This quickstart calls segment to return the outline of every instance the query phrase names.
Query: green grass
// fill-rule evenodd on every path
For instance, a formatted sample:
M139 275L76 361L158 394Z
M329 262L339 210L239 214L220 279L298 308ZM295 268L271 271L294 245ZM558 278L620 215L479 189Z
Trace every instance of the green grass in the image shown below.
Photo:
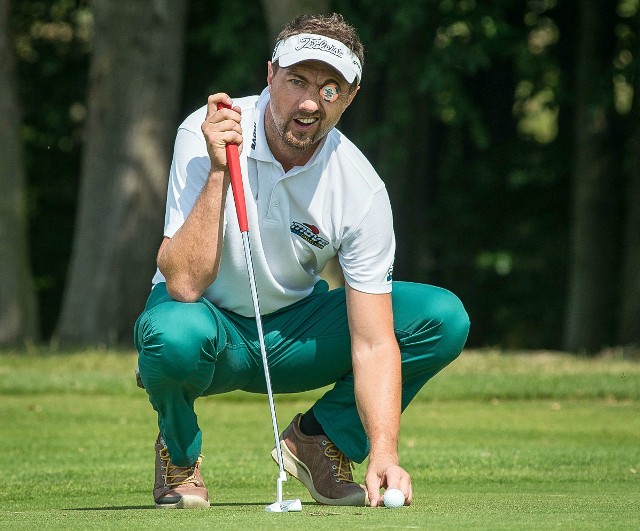
M136 388L132 376L136 361L132 353L80 352L66 354L5 352L0 355L0 529L283 529L636 529L640 529L640 363L611 357L592 360L551 353L509 355L496 352L467 352L426 387L403 416L400 446L402 463L412 475L415 495L414 505L399 510L325 507L314 503L302 485L293 480L285 483L286 496L302 498L302 513L265 514L263 506L274 501L277 469L268 456L272 445L270 414L265 397L238 393L199 400L196 406L205 438L203 471L213 505L206 511L152 511L153 444L157 431L154 415L144 392ZM320 391L275 398L281 427L319 396ZM365 465L356 468L356 477L362 481Z

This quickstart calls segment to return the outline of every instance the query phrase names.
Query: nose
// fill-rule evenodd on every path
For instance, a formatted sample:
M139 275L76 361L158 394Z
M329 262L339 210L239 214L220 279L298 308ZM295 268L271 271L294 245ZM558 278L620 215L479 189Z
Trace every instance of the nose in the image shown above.
M311 113L316 112L319 108L319 98L320 96L318 91L309 90L305 95L299 106L299 110Z
M316 112L319 108L317 101L313 101L312 99L304 99L306 100L302 101L299 107L301 111L304 111L310 113Z

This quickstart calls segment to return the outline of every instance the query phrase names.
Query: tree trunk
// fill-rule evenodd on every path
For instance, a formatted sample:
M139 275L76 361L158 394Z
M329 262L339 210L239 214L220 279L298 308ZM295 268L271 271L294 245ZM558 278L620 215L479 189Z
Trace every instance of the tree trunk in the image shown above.
M578 50L576 61L574 134L575 138L571 233L571 258L568 299L565 320L564 347L567 351L594 353L606 345L612 325L616 271L616 229L614 224L617 210L615 177L611 169L612 157L605 144L611 126L609 108L598 88L611 63L611 44L614 34L611 5L590 0L582 0L578 5Z
M626 218L624 246L622 281L622 287L620 295L621 310L618 341L620 345L640 347L640 205L639 201L640 195L640 128L639 126L630 145L634 148L635 165L628 176Z
M302 14L326 14L329 9L329 0L262 0L263 8L269 31L270 38L274 40L285 24Z
M10 8L10 0L0 0L0 188L2 192L0 196L0 344L12 344L38 339L38 312L28 255L26 206L25 197L25 175L20 137L20 114L17 96L15 63L9 28Z
M179 106L187 1L153 0L138 3L121 0L92 0L90 4L94 12L95 32L89 82L88 103L89 111L82 165L82 178L73 250L57 332L58 339L64 343L113 345L131 341L133 324L146 299L155 267L155 257L161 240L168 171Z
M627 175L626 206L626 224L624 234L624 247L622 263L622 286L620 295L621 309L618 341L620 345L640 347L640 100L640 44L638 40L640 36L640 12L636 12L635 18L636 46L634 52L634 100L630 115L633 133L628 143L628 155L631 162Z

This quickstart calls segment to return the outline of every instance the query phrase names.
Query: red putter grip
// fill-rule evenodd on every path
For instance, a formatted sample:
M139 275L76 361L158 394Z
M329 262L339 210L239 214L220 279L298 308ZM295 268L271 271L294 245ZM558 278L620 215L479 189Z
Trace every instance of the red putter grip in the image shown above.
M238 146L234 143L228 143L226 146L226 153L231 185L234 198L239 226L241 232L248 232L249 228L246 207L239 155ZM224 108L231 109L231 106L223 103L218 103L218 108Z

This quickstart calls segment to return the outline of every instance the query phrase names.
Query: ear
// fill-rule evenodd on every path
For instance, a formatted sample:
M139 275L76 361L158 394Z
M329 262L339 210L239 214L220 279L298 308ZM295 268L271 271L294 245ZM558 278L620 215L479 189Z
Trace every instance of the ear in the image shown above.
M270 88L272 82L273 76L273 69L272 62L268 60L267 65L267 83Z
M353 90L349 96L345 109L349 106L355 97L360 88L360 85L358 85L355 90Z

